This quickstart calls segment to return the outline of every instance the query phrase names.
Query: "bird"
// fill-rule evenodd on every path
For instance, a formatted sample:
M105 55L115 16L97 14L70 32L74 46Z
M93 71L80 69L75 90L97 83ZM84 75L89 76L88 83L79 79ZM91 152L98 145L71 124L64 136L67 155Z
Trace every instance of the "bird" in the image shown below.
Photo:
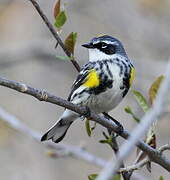
M108 113L118 105L126 95L130 87L131 87L134 76L135 69L131 61L128 57L126 52L121 42L117 39L111 36L107 35L103 35L96 37L92 38L88 43L81 45L88 49L89 55L89 61L84 65L82 67L76 79L73 84L69 95L67 100L74 104L88 107L89 109L97 114ZM80 115L66 108L63 113L57 122L42 136L41 141L50 140L50 138L53 142L58 143L63 140L70 126L74 121L80 117Z

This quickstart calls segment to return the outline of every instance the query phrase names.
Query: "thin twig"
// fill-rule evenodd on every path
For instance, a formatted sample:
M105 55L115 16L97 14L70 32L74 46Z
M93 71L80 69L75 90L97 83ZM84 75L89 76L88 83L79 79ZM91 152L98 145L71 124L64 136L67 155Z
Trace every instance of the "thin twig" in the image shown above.
M123 170L125 167L125 165L123 161L122 160L122 164L121 164L119 173L121 173L123 177L124 180L130 180L131 176L132 176L133 170L129 169L128 170L128 166L127 169L123 171ZM112 149L115 153L117 157L117 153L119 152L119 146L117 142L116 136L114 135L113 134L112 141ZM121 170L122 168L122 172Z
M167 150L170 150L170 143L169 143L165 145L164 145L159 148L160 153L162 153Z
M128 166L124 168L120 168L119 172L121 173L131 171L138 170L144 166L149 162L148 158L145 159L136 164L129 166Z
M137 126L132 132L129 138L129 141L125 142L121 147L117 157L118 157L116 161L112 158L105 168L103 169L97 179L98 180L107 180L111 179L111 177L115 175L121 164L124 159L128 157L135 145L139 140L146 132L149 128L161 115L163 111L164 106L165 106L169 91L170 87L170 73L169 75L170 69L170 60L169 63L168 62L165 78L161 86L155 101L153 105L153 107L149 112L145 114L141 121ZM161 161L163 161L159 158L155 159L155 154L153 157L151 153L149 156L149 157L151 160L157 163ZM160 156L160 152L156 155ZM168 170L169 171L170 173L170 170Z
M84 160L100 167L104 167L106 165L106 161L88 152L82 148L70 145L64 144L55 144L51 142L45 142L47 143L43 143L46 147L54 149L60 152L61 151L63 152L61 153L67 154L70 156ZM0 107L0 119L6 122L13 128L19 132L25 134L25 135L30 137L37 141L40 144L41 134L33 130L20 121L13 115L12 115Z
M110 143L110 145L112 149L116 156L117 156L117 154L119 151L119 146L117 142L117 136L118 138L117 134L112 131L110 132L109 128L108 131L109 134L112 138L112 143ZM125 171L121 171L123 172L119 172L121 173L124 180L130 180L130 178L132 175L132 170L131 172L129 171L130 172ZM114 123L115 119L114 118L109 115L110 114L103 112L105 113L103 113L105 117L113 121ZM123 161L120 167L122 168L125 168L125 165Z
M126 172L131 171L138 170L144 166L148 163L152 161L148 158L145 158L145 159L139 162L132 165L128 166L124 168L120 168L119 172L122 173L122 172ZM162 146L157 150L161 153L162 153L167 150L170 150L170 143L169 143L167 144L166 144Z
M89 112L87 108L73 104L72 103L61 98L53 95L49 93L46 91L37 89L18 82L9 80L2 78L0 78L0 85L13 89L22 93L24 93L32 96L38 99L38 100L47 102L61 106L71 110L77 113L89 118ZM164 155L160 155L159 151L156 150L151 147L142 141L139 140L137 144L138 147L142 150L148 154L148 155L152 160L154 162L160 165L166 169L166 170L170 171L170 161L167 159L166 159ZM102 116L100 116L91 111L90 114L90 116L91 120L96 122L107 128L108 128L120 135L122 137L126 139L129 137L129 133L125 130L120 133L120 129L119 128L114 122L110 121Z
M38 3L34 0L29 0L33 5L36 9L39 14L43 20L44 22L45 23L52 34L57 41L58 43L61 47L65 53L70 59L71 62L77 70L78 72L80 71L80 67L79 65L70 52L68 51L63 42L57 33L53 26L50 22L47 17L41 9Z

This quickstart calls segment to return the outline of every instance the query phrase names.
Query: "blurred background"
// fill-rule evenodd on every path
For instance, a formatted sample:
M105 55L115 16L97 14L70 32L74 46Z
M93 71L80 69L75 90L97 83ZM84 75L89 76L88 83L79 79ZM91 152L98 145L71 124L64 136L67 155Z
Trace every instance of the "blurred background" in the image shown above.
M100 34L108 34L118 38L122 41L129 56L134 62L136 69L136 75L133 88L140 91L148 98L148 90L152 82L160 75L164 73L167 61L170 55L170 37L169 33L170 29L170 1L166 0L133 0L129 1L119 0L107 0L103 1L95 0L63 0L66 5L66 9L68 20L64 26L61 35L63 39L72 31L78 33L78 40L76 46L75 57L81 65L88 61L88 57L87 50L80 45L88 41L93 37ZM71 84L76 76L77 72L69 61L59 60L55 57L65 55L59 46L55 51L55 40L33 7L29 0L0 0L0 76L3 77L25 83L36 88L45 89L54 94L61 97L67 98ZM0 120L0 177L4 180L51 180L55 179L59 180L87 180L87 176L92 173L97 173L100 169L83 161L70 158L62 158L54 159L47 156L45 147L40 143L35 142L34 140L12 129L4 122ZM0 86L0 105L8 111L16 116L29 127L43 134L57 119L61 115L63 108L51 104L40 102L30 96L25 95ZM84 122L78 121L72 125L63 143L79 146L84 146L89 151L102 158L109 159L112 155L112 151L107 145L99 144L98 141L103 138L102 135L103 128L98 125L90 139L85 130ZM143 113L137 104L131 92L130 92L125 99L111 114L122 123L124 127L130 131L136 124L129 115L124 112L124 108L128 105L132 107L137 115L142 118ZM170 134L168 117L166 116L162 121L157 124L157 142L158 146L168 143ZM157 180L161 174L168 180L170 176L169 173L159 166L154 164L152 166L152 173L148 172L144 169L138 172L142 174L150 180ZM52 23L54 22L53 14L54 0L36 0L40 5ZM131 164L136 156L134 152L128 159L126 164ZM121 144L123 139L119 138Z

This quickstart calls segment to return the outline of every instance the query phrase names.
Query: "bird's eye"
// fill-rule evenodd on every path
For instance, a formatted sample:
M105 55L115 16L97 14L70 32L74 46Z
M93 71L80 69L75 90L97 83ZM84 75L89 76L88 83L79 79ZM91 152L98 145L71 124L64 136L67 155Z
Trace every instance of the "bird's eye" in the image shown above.
M106 48L107 46L107 44L103 42L101 43L100 44L101 48Z

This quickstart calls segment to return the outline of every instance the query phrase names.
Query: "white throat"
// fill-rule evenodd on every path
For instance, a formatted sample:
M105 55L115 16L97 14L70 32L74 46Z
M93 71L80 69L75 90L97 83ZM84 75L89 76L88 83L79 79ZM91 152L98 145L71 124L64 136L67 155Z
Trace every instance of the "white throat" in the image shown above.
M89 49L89 61L94 61L105 60L114 58L120 55L117 54L109 55L108 55L97 49Z

